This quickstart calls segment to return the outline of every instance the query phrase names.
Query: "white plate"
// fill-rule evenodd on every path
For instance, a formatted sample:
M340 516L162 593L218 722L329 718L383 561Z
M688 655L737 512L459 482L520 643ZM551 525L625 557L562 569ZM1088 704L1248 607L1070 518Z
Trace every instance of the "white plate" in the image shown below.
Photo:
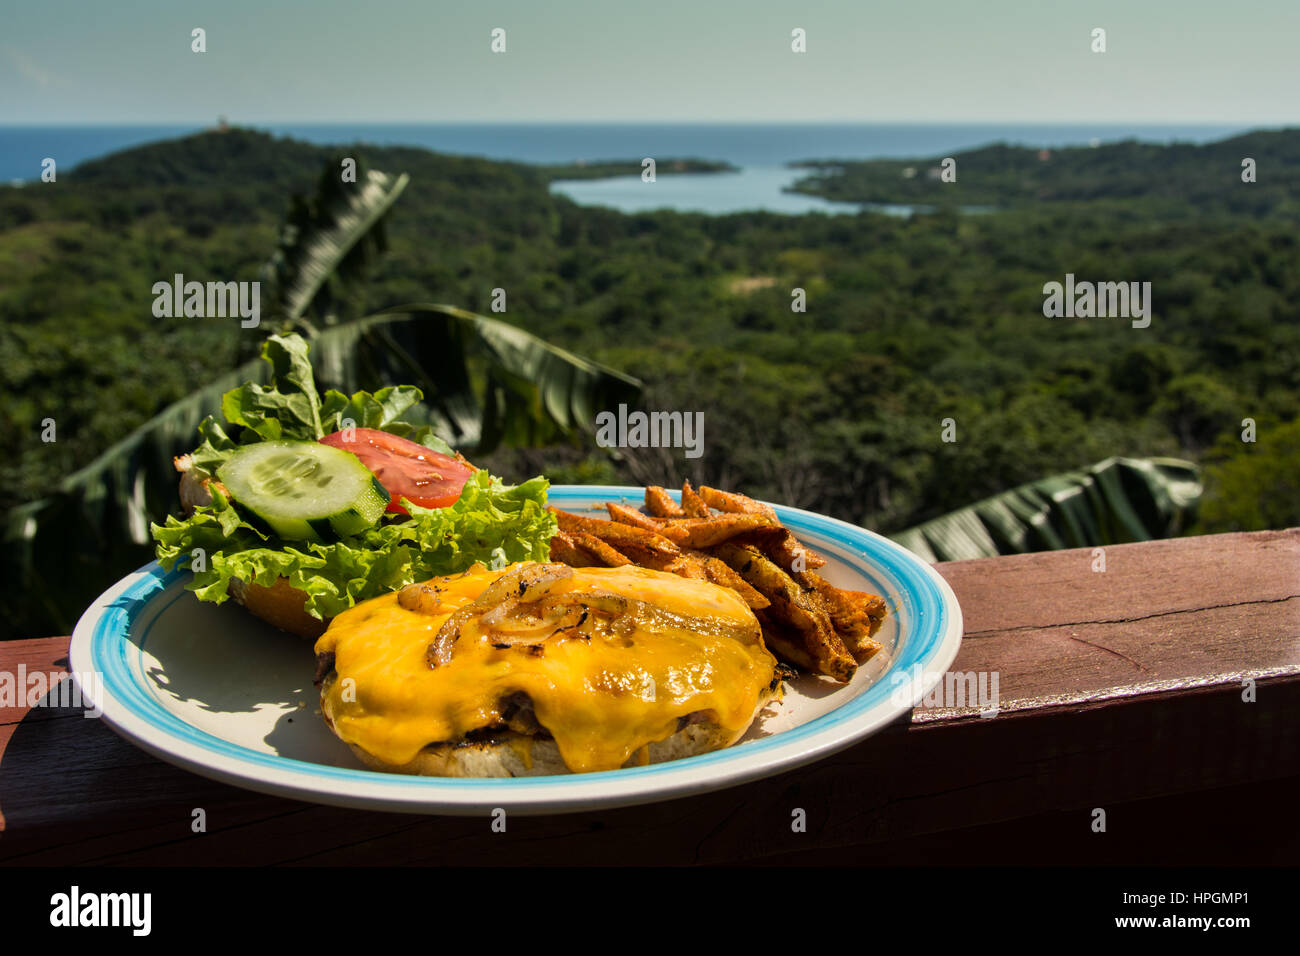
M269 627L231 602L218 607L200 602L185 589L188 571L164 572L155 562L123 578L92 604L75 627L69 653L73 672L99 676L83 689L117 732L152 754L203 775L267 793L337 805L406 812L478 814L500 807L516 813L551 813L649 802L717 789L786 771L839 751L907 712L950 668L962 636L961 611L948 584L926 564L893 542L856 526L797 509L775 506L781 521L803 542L829 559L822 573L835 585L884 595L890 613L877 637L885 647L844 686L821 677L800 677L737 746L662 764L586 774L502 779L448 779L387 774L364 769L349 749L328 730L320 715L312 643ZM550 502L569 511L600 511L606 501L643 502L643 489L612 486L553 486Z

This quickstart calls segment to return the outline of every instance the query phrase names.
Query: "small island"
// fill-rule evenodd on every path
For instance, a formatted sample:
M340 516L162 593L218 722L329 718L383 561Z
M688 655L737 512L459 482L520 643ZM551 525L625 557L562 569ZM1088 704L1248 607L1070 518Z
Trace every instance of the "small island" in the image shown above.
M626 160L606 160L590 161L580 160L567 164L544 165L539 167L548 181L569 180L589 180L642 175L644 159ZM727 162L692 158L655 158L655 176L688 173L719 173L739 171L739 167Z

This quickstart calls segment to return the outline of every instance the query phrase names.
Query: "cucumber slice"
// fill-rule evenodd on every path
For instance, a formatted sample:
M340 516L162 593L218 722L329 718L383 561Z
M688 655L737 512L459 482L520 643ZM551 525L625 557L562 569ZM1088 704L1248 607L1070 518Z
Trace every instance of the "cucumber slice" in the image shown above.
M282 539L321 541L335 535L348 537L374 525L384 513L391 497L376 477L351 453L315 442L291 441L263 441L241 448L218 469L218 477L234 499L268 524Z

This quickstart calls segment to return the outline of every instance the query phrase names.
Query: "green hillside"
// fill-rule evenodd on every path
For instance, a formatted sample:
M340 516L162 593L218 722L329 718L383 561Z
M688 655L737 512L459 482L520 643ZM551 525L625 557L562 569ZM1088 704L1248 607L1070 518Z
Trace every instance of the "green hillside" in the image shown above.
M356 307L358 311L418 300L448 302L491 315L493 288L508 292L507 320L646 380L650 408L706 412L704 455L628 453L616 459L594 445L498 454L488 464L514 478L543 468L557 480L704 480L893 532L1010 487L1114 456L1183 456L1211 464L1201 531L1300 522L1297 478L1284 466L1300 409L1300 250L1296 227L1300 132L1261 133L1203 147L1118 146L1057 152L1048 162L1004 146L960 155L958 184L902 179L899 164L858 164L817 186L831 197L927 203L946 189L957 203L1008 206L992 215L834 216L635 214L581 207L547 190L554 170L401 148L314 146L239 129L141 147L60 174L58 183L0 188L0 438L13 452L0 470L0 489L10 503L31 500L161 408L250 354L260 334L228 319L154 319L151 286L178 273L199 280L254 280L273 248L292 193L312 193L322 172L347 155L411 180L388 222L388 247ZM1045 319L1042 286L1068 273L1094 281L1151 281L1154 321L1144 330L1118 319ZM1262 510L1223 488L1263 490L1283 504ZM1241 155L1259 160L1259 183L1239 182ZM1246 417L1257 422L1258 444L1238 438ZM57 442L41 442L41 421L57 421ZM806 291L807 312L791 311L794 288ZM946 418L956 422L956 442L940 440Z
M1105 199L1143 202L1145 208L1159 200L1164 214L1183 215L1194 212L1230 212L1249 216L1278 215L1300 218L1300 129L1254 132L1213 143L1157 145L1128 141L1091 147L1039 150L1000 143L948 156L955 160L955 181L941 178L943 156L902 160L856 161L817 160L799 164L816 170L791 189L835 200L855 202L1010 206ZM1254 183L1243 183L1243 159L1255 160Z

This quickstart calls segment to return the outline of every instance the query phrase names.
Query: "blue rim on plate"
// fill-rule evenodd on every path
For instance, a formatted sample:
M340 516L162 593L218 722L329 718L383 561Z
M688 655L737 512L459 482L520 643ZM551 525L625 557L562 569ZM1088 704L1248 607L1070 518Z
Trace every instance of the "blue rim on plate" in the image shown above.
M956 655L962 634L961 611L949 586L932 568L894 542L867 530L812 512L775 505L779 519L805 544L846 566L885 598L900 629L888 670L838 708L790 729L718 751L652 765L585 774L512 778L448 778L416 777L318 764L254 750L189 724L162 706L145 688L138 662L149 628L161 612L186 595L187 570L164 571L155 561L121 580L93 602L74 629L69 658L73 673L98 673L100 688L82 688L116 731L154 755L204 775L264 792L323 803L398 811L469 814L489 812L498 806L517 813L549 813L648 802L713 790L792 769L844 748L903 714L940 680ZM623 486L552 486L549 501L568 510L591 509L607 501L639 500L645 489ZM922 677L909 685L906 704L898 699L899 674Z

